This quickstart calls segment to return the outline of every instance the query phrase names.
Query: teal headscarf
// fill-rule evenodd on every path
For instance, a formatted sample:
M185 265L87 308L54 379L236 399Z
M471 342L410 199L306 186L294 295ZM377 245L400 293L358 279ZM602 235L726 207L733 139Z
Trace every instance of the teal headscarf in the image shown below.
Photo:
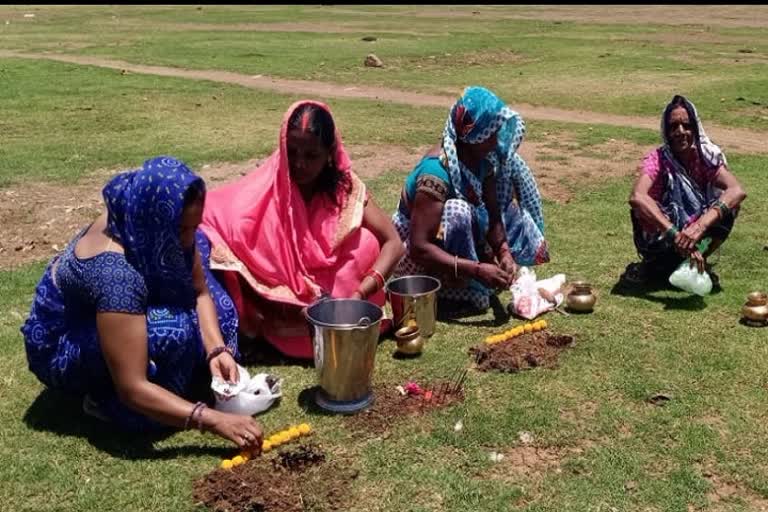
M481 143L497 133L497 146L486 158L495 170L497 182L497 193L500 207L504 208L512 200L515 189L517 191L521 207L530 215L543 233L544 224L539 193L530 170L517 153L526 131L525 123L521 116L510 108L490 90L479 86L466 87L461 98L452 106L444 129L443 142L444 163L458 198L468 201L467 194L471 189L476 199L474 203L478 223L483 233L488 229L488 212L482 200L482 184L476 175L464 166L458 158L456 147L457 141L473 144ZM462 182L467 184L467 190L462 188Z

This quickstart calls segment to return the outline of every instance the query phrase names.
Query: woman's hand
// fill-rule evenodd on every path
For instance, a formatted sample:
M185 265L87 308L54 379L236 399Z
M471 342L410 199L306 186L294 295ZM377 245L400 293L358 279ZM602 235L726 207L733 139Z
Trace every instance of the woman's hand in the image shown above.
M678 247L678 250L683 250L685 254L687 254L695 250L695 246L703 236L706 230L706 228L700 220L692 223L676 235L675 242Z
M501 269L508 273L510 277L509 286L516 279L519 268L517 264L509 251L505 251L502 256L500 261L500 265Z
M696 250L691 253L690 258L690 267L697 267L699 273L702 274L705 272L706 265L706 261L703 256L701 252Z
M494 264L484 263L480 263L478 268L477 277L482 283L489 287L497 289L505 288L509 285L510 279L510 274L500 267Z
M229 352L223 352L211 360L209 365L212 376L217 377L231 384L236 384L239 380L239 374L236 362Z
M230 440L242 449L248 450L260 455L263 439L263 432L261 426L252 417L243 415L224 413L206 408L203 412L204 416L204 420L209 430L223 438Z
M690 235L694 232L687 228L676 233L674 239L674 246L676 251L682 256L688 256L694 251L697 240Z

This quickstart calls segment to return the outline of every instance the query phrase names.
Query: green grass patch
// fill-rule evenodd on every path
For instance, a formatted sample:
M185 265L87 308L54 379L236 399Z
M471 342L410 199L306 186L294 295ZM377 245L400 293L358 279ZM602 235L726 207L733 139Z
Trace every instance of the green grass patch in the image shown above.
M696 300L679 291L661 291L646 297L628 297L610 293L623 266L634 258L625 198L631 180L618 178L586 189L568 205L546 203L545 209L554 262L538 270L543 276L559 272L592 280L600 296L595 313L588 316L547 316L553 330L576 335L577 345L564 353L557 370L536 370L514 375L471 373L467 386L468 400L457 407L395 425L386 441L364 440L347 430L341 418L308 415L297 405L300 392L315 384L314 370L295 367L267 368L286 378L283 405L260 417L268 432L305 419L316 425L320 442L332 453L337 450L352 456L362 475L353 490L361 510L586 510L602 502L604 509L682 511L690 504L704 506L711 486L699 469L709 463L721 478L737 481L745 496L768 496L768 485L759 468L768 453L762 441L768 433L761 415L767 404L763 371L768 355L762 331L738 325L739 307L762 267L762 222L768 207L753 198L768 192L761 174L768 158L733 155L730 162L750 194L718 266L725 292ZM3 460L14 460L0 469L0 489L12 510L47 510L192 509L190 481L213 468L228 451L224 442L189 431L150 443L121 436L81 416L78 403L45 392L28 371L18 329L43 266L38 263L13 272L0 272L0 303L6 312L0 325L5 416L1 423ZM496 331L491 314L457 323L441 323L421 359L401 361L392 358L393 341L382 341L377 356L375 380L393 385L414 374L427 378L439 378L470 362L465 350ZM489 451L515 449L519 432L531 432L537 445L561 451L558 465L521 474L488 459ZM369 182L382 207L393 209L403 176L389 173ZM647 404L644 399L656 392L670 393L674 399L664 408ZM457 434L452 425L461 418L465 428ZM632 493L624 490L628 482L634 482Z
M703 467L738 490L719 504L732 510L749 510L768 497L765 369L768 359L764 331L737 324L745 293L759 287L765 266L766 158L728 153L730 165L749 193L730 240L723 246L717 268L725 291L699 299L671 289L633 297L611 291L625 265L636 258L626 202L630 177L583 184L569 204L544 203L553 262L537 270L542 277L561 272L593 282L598 294L597 309L589 316L547 315L553 331L574 334L577 344L562 355L559 368L510 375L470 373L466 403L394 425L387 439L365 439L350 432L342 418L310 415L299 406L300 394L316 383L315 370L291 366L250 369L274 371L286 379L282 405L259 417L268 433L300 421L311 421L330 456L345 454L362 473L352 487L354 510L481 510L568 511L648 510L674 512L706 508L712 487ZM682 86L708 120L763 129L758 102L764 101L762 63L710 66L745 45L737 39L749 36L757 53L765 51L764 31L757 29L710 31L730 39L716 45L705 39L678 44L654 40L690 27L617 26L507 20L496 23L469 18L400 17L404 7L165 6L12 6L0 8L0 34L7 49L76 51L170 65L258 72L443 92L481 81L511 102L522 102L656 116L672 92ZM67 183L99 168L134 166L150 155L172 153L197 168L203 164L261 157L274 149L283 112L296 97L201 81L154 77L52 62L0 59L1 184L44 179ZM158 438L127 437L82 415L80 402L46 391L28 370L20 330L44 265L40 262L0 273L0 396L4 409L0 425L0 488L7 510L198 510L191 498L191 483L233 452L224 441L191 431ZM330 102L346 143L415 147L434 142L442 131L446 109L408 107L370 101ZM499 329L490 314L454 323L441 323L420 359L394 360L394 341L382 341L377 354L375 381L395 385L411 375L439 379L470 363L467 349ZM613 139L648 145L659 143L656 131L528 120L528 140L597 155L595 147ZM228 33L155 29L185 23L281 23L296 21L360 27L360 33ZM521 471L489 460L489 452L519 450L519 433L530 432L537 447L558 453L557 464ZM368 181L379 205L393 212L407 168ZM373 50L393 65L381 70L362 70L361 56ZM665 407L651 406L645 399L661 391L674 397ZM682 49L708 55L694 64L679 61ZM374 46L358 40L378 27ZM24 12L37 13L34 21L22 21ZM462 419L462 432L452 429Z
M0 58L0 106L5 114L0 124L4 139L0 149L0 185L26 179L73 180L94 169L137 165L150 155L173 154L196 168L204 163L220 161L241 161L269 154L277 143L282 117L290 104L301 98L209 82L131 74L121 75L119 71L51 62ZM335 101L331 105L346 144L392 144L416 146L432 142L438 136L445 112L437 108L417 108L356 100Z
M119 71L47 61L31 61L23 59L0 59L0 108L7 114L0 122L5 141L0 147L0 186L26 180L53 180L61 182L76 180L94 170L136 167L148 156L170 154L182 159L194 168L216 161L241 161L266 155L274 149L283 115L291 103L301 98L211 82L132 74L123 75ZM432 143L440 138L447 109L409 106L358 100L334 100L329 102L346 144L374 144L416 147ZM554 136L571 138L581 147L596 145L612 139L621 139L640 144L656 143L657 137L651 130L593 125L527 120L527 139L533 141L551 140Z
M689 95L707 118L728 125L768 131L768 100L767 91L768 39L764 30L746 29L740 34L721 28L702 30L686 27L582 23L464 16L456 17L432 9L427 16L409 15L401 8L290 7L272 6L167 7L115 6L110 8L40 9L34 22L15 19L0 28L9 49L50 50L124 59L133 62L203 69L216 69L349 84L372 84L436 93L458 94L465 85L478 83L492 88L511 101L619 114L656 115L675 92ZM363 68L363 57L373 51L387 64L383 69ZM279 23L273 32L247 30L248 23L264 24ZM300 23L306 32L281 32L286 23ZM373 43L360 40L365 34L378 37ZM228 30L199 30L219 26ZM499 15L515 13L499 8ZM184 23L195 29L184 30Z

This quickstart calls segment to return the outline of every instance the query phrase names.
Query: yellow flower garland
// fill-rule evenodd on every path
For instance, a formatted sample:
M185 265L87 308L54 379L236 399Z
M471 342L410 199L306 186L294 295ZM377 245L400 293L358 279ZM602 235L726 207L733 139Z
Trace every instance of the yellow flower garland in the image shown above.
M272 435L262 442L262 453L267 453L280 445L310 434L312 430L311 426L305 422L301 424L291 426ZM220 468L227 470L242 464L251 459L253 455L251 452L245 450L231 459L225 459L220 462Z
M522 334L527 333L536 332L547 328L547 321L542 319L538 321L518 326L503 332L496 335L488 336L485 340L485 344L494 344L509 340Z

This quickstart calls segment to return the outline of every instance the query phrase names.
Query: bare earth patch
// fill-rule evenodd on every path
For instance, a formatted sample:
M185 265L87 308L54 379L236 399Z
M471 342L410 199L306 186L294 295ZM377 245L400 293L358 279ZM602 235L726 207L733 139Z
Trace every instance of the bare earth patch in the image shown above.
M193 487L194 500L216 512L300 512L306 510L340 510L348 499L350 483L359 476L357 470L351 469L348 464L341 464L337 461L326 462L321 448L309 445L290 451L283 451L276 456L266 455L255 458L241 465L228 470L217 469L194 482ZM306 458L308 452L314 457ZM286 461L290 464L280 464Z
M122 170L98 171L74 183L66 185L42 182L24 183L0 189L0 269L12 268L26 263L48 259L64 248L69 240L103 211L101 191L109 177ZM573 143L565 142L524 142L521 147L521 153L531 167L544 197L558 202L568 202L580 183L591 184L608 177L631 176L647 148L621 141L612 141L589 148L591 156L580 156ZM404 177L428 150L427 146L412 148L389 145L358 145L347 147L353 162L353 169L364 179L370 179L387 172L397 172ZM261 159L252 159L245 162L205 164L198 170L211 189L238 178L258 167Z
M531 444L521 444L498 452L497 458L493 465L476 477L499 481L508 484L522 487L524 493L514 505L521 506L532 504L541 497L541 488L544 480L550 473L559 474L563 471L562 466L569 460L577 457L597 444L591 440L584 440L573 446L562 447L556 446L538 446Z
M768 499L762 496L740 483L722 476L715 472L711 463L707 463L698 467L702 475L710 483L711 488L707 495L710 505L706 510L714 512L719 512L727 510L731 510L729 504L741 502L746 505L746 509L755 512L768 512ZM689 511L698 510L689 505Z
M463 386L459 386L457 382L448 380L422 383L424 392L418 395L410 394L403 395L392 385L374 385L375 402L371 407L357 414L345 418L347 425L361 436L366 433L381 434L386 434L396 421L406 418L421 416L434 410L455 405L462 402L465 398Z
M643 146L624 141L612 140L605 143L593 146L585 150L579 150L577 145L565 141L554 143L523 142L520 148L520 153L532 169L538 185L545 198L559 202L567 203L572 199L579 184L593 185L606 179L634 175L643 157L653 146Z
M48 259L64 248L71 238L103 212L102 188L110 177L123 169L107 171L98 171L72 184L62 184L42 182L25 183L0 189L0 265L0 269L12 268L26 263ZM348 148L356 172L364 179L370 179L383 173L395 170L406 172L413 168L427 147L413 149L396 146L361 145ZM233 180L258 167L261 159L253 159L246 162L208 164L197 170L212 188Z

